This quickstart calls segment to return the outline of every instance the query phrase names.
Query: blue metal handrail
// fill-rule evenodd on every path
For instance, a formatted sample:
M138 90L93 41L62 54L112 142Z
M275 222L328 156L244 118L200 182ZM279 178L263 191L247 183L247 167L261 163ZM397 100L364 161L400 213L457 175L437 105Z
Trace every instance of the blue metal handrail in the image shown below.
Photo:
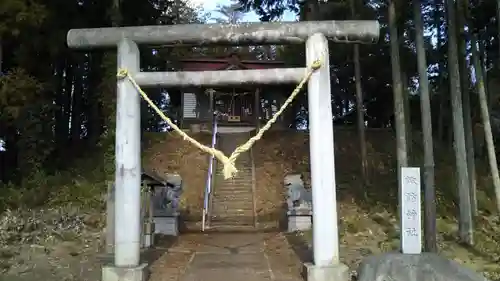
M202 231L204 231L205 227L206 216L208 215L209 204L212 188L213 169L215 158L212 154L209 159L209 165L206 185L204 195L203 217L202 218ZM212 140L211 147L215 149L217 137L217 128L218 130L217 121L217 114L218 113L214 112L212 121L213 125L212 132Z

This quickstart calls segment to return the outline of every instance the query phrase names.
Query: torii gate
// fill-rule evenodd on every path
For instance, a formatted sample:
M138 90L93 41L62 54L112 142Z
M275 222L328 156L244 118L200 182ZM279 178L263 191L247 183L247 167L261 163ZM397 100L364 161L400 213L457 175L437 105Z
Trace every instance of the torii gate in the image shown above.
M306 68L290 68L251 70L235 70L192 72L140 72L138 44L204 45L306 44L306 62L308 67L319 59L323 60L321 67L314 72L308 82L308 95L310 142L311 180L313 188L313 232L314 264L307 265L309 280L334 280L343 281L347 276L347 267L339 262L338 220L337 215L333 129L332 118L328 40L341 43L374 43L379 38L379 25L377 21L311 21L305 22L244 23L235 25L213 24L199 24L83 29L69 30L67 37L67 43L70 48L118 47L118 69L125 68L140 86L216 86L227 85L296 83L303 79ZM118 80L117 85L117 98L115 160L115 243L114 266L103 268L103 281L125 280L134 281L145 281L144 264L140 265L140 181L141 177L140 126L140 96L134 86L128 80Z

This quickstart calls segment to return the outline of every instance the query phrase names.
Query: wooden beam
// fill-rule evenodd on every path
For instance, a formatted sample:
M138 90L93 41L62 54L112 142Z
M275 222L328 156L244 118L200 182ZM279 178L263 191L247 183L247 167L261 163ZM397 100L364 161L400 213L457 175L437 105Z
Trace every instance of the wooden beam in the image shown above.
M185 45L256 45L279 44L292 44L305 43L306 39L313 34L320 33L335 42L346 42L373 43L378 40L380 27L378 21L356 21L322 21L288 22L247 23L233 24L197 24L145 26L137 27L123 27L80 29L71 29L67 35L67 44L71 48L115 47L124 37L138 44L145 44L152 45L156 44Z

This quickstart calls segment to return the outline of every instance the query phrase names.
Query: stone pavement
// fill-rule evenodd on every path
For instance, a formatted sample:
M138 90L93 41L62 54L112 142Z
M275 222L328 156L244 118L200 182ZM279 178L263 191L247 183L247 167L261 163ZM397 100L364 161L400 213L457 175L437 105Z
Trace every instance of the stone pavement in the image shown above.
M150 281L219 281L224 280L247 281L302 281L301 273L302 269L302 263L295 253L282 233L198 233L181 235L177 241L170 245L160 242L154 250L157 254L154 260L149 261L150 265Z

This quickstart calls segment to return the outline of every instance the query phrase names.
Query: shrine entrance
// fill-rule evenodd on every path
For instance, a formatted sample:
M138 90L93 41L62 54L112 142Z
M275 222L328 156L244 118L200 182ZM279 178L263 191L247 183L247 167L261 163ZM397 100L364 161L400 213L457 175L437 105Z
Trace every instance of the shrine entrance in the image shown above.
M252 92L238 91L235 89L231 89L233 91L215 92L213 98L213 110L218 113L219 118L218 120L220 125L232 125L237 124L242 125L246 124L250 125L255 124L256 115L254 109L255 98Z
M283 246L260 234L263 238L257 247L247 247L249 238L233 234L233 237L219 236L217 240L229 251L222 255L217 251L209 253L194 239L188 239L187 246L197 245L195 251L169 249L167 257L173 257L173 260L162 260L160 264L149 269L141 256L141 237L145 232L141 210L141 97L148 98L139 86L172 87L229 86L238 87L242 85L300 83L289 99L296 96L307 80L308 92L311 175L313 210L313 263L306 264L308 280L348 280L349 274L348 268L340 262L335 171L335 156L332 121L331 89L328 39L339 42L374 43L378 39L380 26L377 21L352 21L347 22L317 21L313 22L289 22L246 23L235 25L209 25L199 24L87 29L69 30L67 38L69 48L117 47L118 82L117 87L115 178L113 193L115 210L113 218L115 222L114 256L113 265L104 265L102 269L102 281L124 280L139 281L146 280L148 271L172 265L183 276L175 276L169 272L159 272L157 281L167 276L179 280L219 280L223 277L247 280L298 280L298 274L289 275L292 268L299 267L282 260L293 253L282 234L278 234ZM139 44L213 45L264 44L289 44L306 43L306 67L294 68L244 69L238 70L204 71L200 68L181 72L144 72L140 70ZM238 156L252 147L251 139L237 149L229 158L223 154L219 158L231 169ZM184 112L196 119L199 114L196 98L186 98L187 102L196 101L183 107ZM174 126L179 134L202 150L208 151L208 147L191 138L182 130ZM163 119L173 124L151 100L146 99ZM224 178L234 173L229 168L223 171ZM197 97L194 92L184 97ZM214 249L213 237L209 248ZM212 150L210 160L216 155ZM174 254L185 254L175 258ZM208 235L198 235L206 239ZM250 147L242 149L246 144ZM249 256L250 251L256 252ZM272 267L277 264L282 267Z
M199 88L193 87L188 89L183 93L185 97L183 100L182 110L183 114L181 117L183 125L186 128L192 124L203 123L208 124L212 122L212 117L214 112L218 112L218 125L225 127L249 127L260 128L260 123L268 120L261 115L265 112L261 99L265 99L267 94L265 88L247 84L247 85L228 86L204 87ZM284 62L280 61L267 61L242 59L237 52L232 52L226 56L215 58L208 58L206 57L185 59L181 60L181 68L185 71L195 71L207 73L227 70L231 71L252 70L265 70L273 68L284 68Z

